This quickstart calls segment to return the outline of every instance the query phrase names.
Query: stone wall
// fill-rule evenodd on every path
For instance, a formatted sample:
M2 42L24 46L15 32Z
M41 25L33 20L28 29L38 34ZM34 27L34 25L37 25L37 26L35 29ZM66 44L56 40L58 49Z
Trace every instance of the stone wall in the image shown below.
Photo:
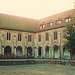
M41 32L34 33L21 31L7 30L0 29L0 54L4 55L4 51L7 46L9 46L11 49L11 54L15 53L13 54L17 55L17 53L20 53L18 54L22 53L23 56L24 54L26 59L29 52L31 56L29 57L33 58L31 57L40 58L57 58L61 59L64 55L65 46L64 45L64 41L66 41L64 38L64 32L63 32L65 28L66 27L60 27L62 28L58 28L45 31ZM7 40L7 32L10 32L11 34L11 40ZM18 33L22 34L22 41L18 41ZM28 40L28 35L32 35L32 40L30 43ZM54 40L54 34L55 30L57 33L57 38L58 39ZM50 34L49 35L49 39L50 40L46 41L46 33ZM38 42L38 37L39 33L41 36L41 42ZM18 50L16 50L19 46L22 50L23 51L20 50L19 52L16 52ZM30 51L26 50L28 49L32 49ZM46 49L50 49L48 50L46 52ZM39 53L40 51L40 55L39 57ZM69 56L70 58L70 55Z

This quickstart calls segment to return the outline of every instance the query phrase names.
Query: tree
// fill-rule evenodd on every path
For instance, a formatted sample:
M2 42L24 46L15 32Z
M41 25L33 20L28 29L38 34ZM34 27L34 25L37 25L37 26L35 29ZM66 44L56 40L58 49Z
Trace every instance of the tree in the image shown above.
M65 39L67 39L67 42L66 40L65 44L71 55L71 56L75 54L75 24L69 23L66 24L65 34L66 32Z

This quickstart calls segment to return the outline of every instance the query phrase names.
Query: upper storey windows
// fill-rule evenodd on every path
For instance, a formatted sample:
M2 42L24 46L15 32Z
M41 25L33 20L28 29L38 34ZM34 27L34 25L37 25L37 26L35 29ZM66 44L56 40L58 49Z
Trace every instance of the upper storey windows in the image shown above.
M31 42L32 40L32 35L28 35L28 42Z
M18 41L22 41L22 34L19 33L18 36Z
M47 27L51 27L53 24L53 22L49 22L51 23L47 23Z
M56 20L56 25L62 24L60 23L63 21L59 20L57 22Z
M11 40L11 33L9 32L7 32L7 40Z
M43 24L41 26L40 24L40 29L46 28L44 27L47 25Z
M67 18L63 18L56 20L57 21L51 20L52 21L45 23L44 21L44 23L40 25L40 29L49 28L47 27L51 28L49 27L54 27L56 25L60 25L62 22L62 25L65 25L63 23L68 23L73 19L70 17L65 17Z
M67 23L71 21L71 18L69 17L70 18L66 18L65 21Z

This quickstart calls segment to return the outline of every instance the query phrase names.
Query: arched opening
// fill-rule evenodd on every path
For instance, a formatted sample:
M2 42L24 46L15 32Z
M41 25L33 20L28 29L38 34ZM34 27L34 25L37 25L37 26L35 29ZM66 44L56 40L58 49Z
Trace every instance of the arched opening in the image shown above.
M54 58L58 58L58 46L54 46Z
M63 48L63 55L68 57L69 59L70 57L70 53L66 47L65 45Z
M32 47L28 47L27 50L27 57L31 57L32 55Z
M6 46L4 49L4 54L5 58L10 58L11 52L11 47L10 46Z
M39 47L38 50L38 56L41 56L41 49L43 48Z
M49 57L49 47L47 45L46 50L46 57Z
M22 49L21 45L20 47L19 45L16 49L16 56L23 56Z

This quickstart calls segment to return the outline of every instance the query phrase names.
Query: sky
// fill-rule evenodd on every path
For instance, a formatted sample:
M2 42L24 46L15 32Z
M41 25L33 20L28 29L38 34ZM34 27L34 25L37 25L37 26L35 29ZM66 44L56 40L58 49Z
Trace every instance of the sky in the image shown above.
M2 13L12 15L20 16L34 19L39 19L53 15L57 13L58 13L69 10L74 8L74 4L75 0L0 0L0 13Z

